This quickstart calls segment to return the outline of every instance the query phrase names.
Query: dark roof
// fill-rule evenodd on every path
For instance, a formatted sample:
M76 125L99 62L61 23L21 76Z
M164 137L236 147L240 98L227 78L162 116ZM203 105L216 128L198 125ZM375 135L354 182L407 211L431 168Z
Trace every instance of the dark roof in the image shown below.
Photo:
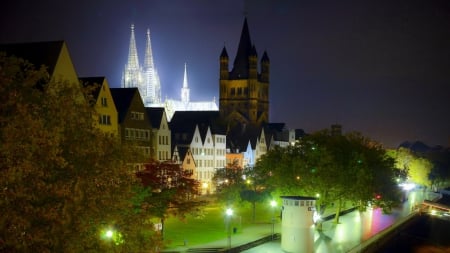
M96 85L97 85L94 90L93 88L92 94L93 98L97 100L100 92L101 87L105 79L105 77L83 77L78 79L80 80L80 81L83 86L84 87L88 87Z
M228 58L227 49L226 51L225 45L220 55L221 59L222 57L227 58Z
M164 113L164 108L162 107L147 107L145 108L152 125L152 128L157 129L159 129Z
M270 62L270 60L266 51L265 50L261 59L261 62Z
M218 121L220 117L219 111L176 111L173 116L170 122L170 127L172 131L182 131L189 128L195 129L195 125L209 125L213 134L225 134L223 128L218 125Z
M202 140L204 141L209 126L212 134L221 134L225 135L225 130L220 126L218 122L220 117L219 111L176 111L173 116L169 124L172 134L172 145L187 145L191 142L196 126L198 126Z
M273 137L274 140L279 141L289 141L289 130L285 128L285 123L268 123L264 125L265 136L267 140L269 140ZM269 143L266 144L269 145Z
M254 125L246 125L238 124L231 129L227 135L227 147L234 153L238 148L240 152L246 150L250 140L251 149L255 149L257 141L261 134L262 127Z
M184 161L184 160L189 149L189 147L183 146L179 146L177 147L180 161Z
M138 88L110 88L111 94L113 98L116 108L118 112L119 119L119 123L122 123L125 118L126 115L131 104L131 102L133 98L138 92Z
M63 41L52 41L50 42L37 42L29 43L7 44L0 45L0 51L6 52L7 56L13 56L27 60L37 68L39 68L43 65L47 67L47 72L52 75L59 56L61 52L63 46L65 42Z
M230 73L230 77L233 79L247 79L249 75L249 59L248 59L251 54L253 50L250 35L246 18L245 18L243 26L239 44L237 52L232 71Z

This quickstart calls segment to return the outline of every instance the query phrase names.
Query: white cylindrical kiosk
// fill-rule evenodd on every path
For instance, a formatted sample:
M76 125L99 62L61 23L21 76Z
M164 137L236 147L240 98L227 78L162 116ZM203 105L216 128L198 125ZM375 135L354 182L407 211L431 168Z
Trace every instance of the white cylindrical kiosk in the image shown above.
M314 224L313 217L315 209L315 202L316 198L312 197L296 196L281 196L283 204L281 218L282 218L281 241L281 249L290 253L309 253L314 251Z

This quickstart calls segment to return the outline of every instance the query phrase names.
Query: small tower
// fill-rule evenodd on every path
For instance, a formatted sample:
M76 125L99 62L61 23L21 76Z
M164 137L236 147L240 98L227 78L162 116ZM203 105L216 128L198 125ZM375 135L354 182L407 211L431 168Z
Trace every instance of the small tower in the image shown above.
M184 71L183 86L181 90L181 101L186 104L189 103L190 99L190 91L188 86L187 73L187 65L185 62Z
M294 196L281 196L283 205L282 210L281 247L283 251L292 253L303 252L313 252L314 248L314 238L313 234L314 230L313 225L314 224L313 217L315 210L315 203L316 199L312 197Z

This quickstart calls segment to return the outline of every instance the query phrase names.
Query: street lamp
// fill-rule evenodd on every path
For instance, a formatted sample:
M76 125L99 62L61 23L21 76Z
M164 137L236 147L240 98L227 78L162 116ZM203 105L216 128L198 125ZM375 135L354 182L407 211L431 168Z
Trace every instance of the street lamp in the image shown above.
M229 250L231 247L231 231L230 220L233 213L233 210L231 208L227 208L229 209L226 209L227 223L226 221L227 227L227 231L228 245Z
M275 221L274 212L275 214L274 210L277 204L276 201L272 200L270 203L270 204L272 208L272 229L271 233L272 237L272 240L274 240L274 225Z

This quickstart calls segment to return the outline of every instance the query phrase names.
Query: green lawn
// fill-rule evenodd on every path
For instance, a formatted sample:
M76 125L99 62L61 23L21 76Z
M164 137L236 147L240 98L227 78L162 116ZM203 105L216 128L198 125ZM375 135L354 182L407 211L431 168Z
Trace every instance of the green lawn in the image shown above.
M203 216L200 218L189 216L184 220L182 221L176 217L170 217L166 220L165 227L165 243L169 249L183 245L185 240L190 245L212 242L227 237L225 208L212 202L203 208ZM236 227L238 234L247 225L252 223L252 210L250 205L240 205L237 207L233 207L233 214L231 218L231 224L230 228ZM272 215L271 208L260 203L256 208L256 215L255 222L270 222ZM278 216L279 212L274 214Z

